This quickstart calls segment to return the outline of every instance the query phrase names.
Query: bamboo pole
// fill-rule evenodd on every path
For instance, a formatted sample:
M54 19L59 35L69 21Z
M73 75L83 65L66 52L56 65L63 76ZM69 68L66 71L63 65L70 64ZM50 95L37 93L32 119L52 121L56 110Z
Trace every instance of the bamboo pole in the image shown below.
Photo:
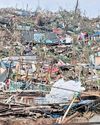
M67 115L74 102L76 98L76 95L72 100L69 106L64 115L59 121L60 124L64 122L63 121L65 120L65 118Z

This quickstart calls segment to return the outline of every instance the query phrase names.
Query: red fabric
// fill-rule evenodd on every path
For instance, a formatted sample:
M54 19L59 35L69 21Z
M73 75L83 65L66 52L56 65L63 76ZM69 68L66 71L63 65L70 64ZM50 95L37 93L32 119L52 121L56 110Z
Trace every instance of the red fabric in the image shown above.
M53 68L49 68L48 67L47 72L55 73L59 71L59 69L55 67Z
M55 28L57 29L53 29L53 33L60 34L62 34L62 30L59 28Z
M7 87L9 87L10 83L10 79L7 79L6 82Z

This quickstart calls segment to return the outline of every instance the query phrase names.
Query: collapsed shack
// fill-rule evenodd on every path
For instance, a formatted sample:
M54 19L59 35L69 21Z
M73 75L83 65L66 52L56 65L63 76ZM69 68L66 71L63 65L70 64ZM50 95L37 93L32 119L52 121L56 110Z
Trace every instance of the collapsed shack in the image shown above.
M1 110L0 117L1 124L4 125L5 123L10 125L11 124L18 124L18 123L22 125L24 124L27 125L29 120L31 125L35 124L40 125L47 124L45 125L58 124L59 122L59 116L63 116L64 112L65 111L67 107L63 105L63 106L56 105L44 106L33 106L31 107L27 105L20 104L10 105L10 109L9 106L9 105L0 103ZM71 109L68 116L65 119L62 124L62 125L69 124L69 125L77 123L76 124L84 125L82 124L99 124L100 122L92 122L88 123L90 118L94 116L95 114L100 113L99 108L98 102L100 101L98 98L98 97L93 96L95 97L90 97L91 98L93 99L94 98L95 101L91 101L90 103L87 99L88 104L87 102L86 104L86 100L81 103L77 105L77 104L72 108ZM93 110L96 111L92 113L92 110ZM8 117L9 115L9 118L6 118L6 115ZM87 97L88 100L90 98L88 97ZM56 119L57 117L58 119L58 120ZM94 109L95 107L95 110ZM6 119L6 122L5 120Z

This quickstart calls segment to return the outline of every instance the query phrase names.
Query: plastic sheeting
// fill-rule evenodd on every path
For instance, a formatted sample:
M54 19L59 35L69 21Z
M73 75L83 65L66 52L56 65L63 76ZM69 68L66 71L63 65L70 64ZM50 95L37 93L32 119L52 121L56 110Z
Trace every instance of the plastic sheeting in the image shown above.
M0 62L0 82L4 82L8 76L8 73L6 68L3 62Z
M59 103L68 101L72 99L75 93L75 91L81 92L81 91L85 89L82 87L81 86L81 82L79 81L74 81L72 80L68 81L64 81L63 77L62 79L60 79L56 82L55 83L51 89L50 94L46 95L46 99L48 103ZM72 91L69 91L70 90Z

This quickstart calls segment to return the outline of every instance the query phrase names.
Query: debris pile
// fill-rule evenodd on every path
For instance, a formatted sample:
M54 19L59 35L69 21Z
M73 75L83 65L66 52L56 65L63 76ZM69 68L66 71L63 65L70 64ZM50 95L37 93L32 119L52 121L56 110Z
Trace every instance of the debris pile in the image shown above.
M9 124L14 122L13 120L27 119L24 125L26 125L29 118L31 123L33 119L33 124L42 125L45 121L48 125L53 124L58 124L81 123L83 118L83 123L90 122L93 117L100 114L100 49L100 22L99 18L89 19L85 16L81 16L80 10L69 12L65 10L59 10L59 12L40 11L30 12L28 11L10 8L8 9L0 9L0 49L0 121L5 122L5 118L9 120Z

